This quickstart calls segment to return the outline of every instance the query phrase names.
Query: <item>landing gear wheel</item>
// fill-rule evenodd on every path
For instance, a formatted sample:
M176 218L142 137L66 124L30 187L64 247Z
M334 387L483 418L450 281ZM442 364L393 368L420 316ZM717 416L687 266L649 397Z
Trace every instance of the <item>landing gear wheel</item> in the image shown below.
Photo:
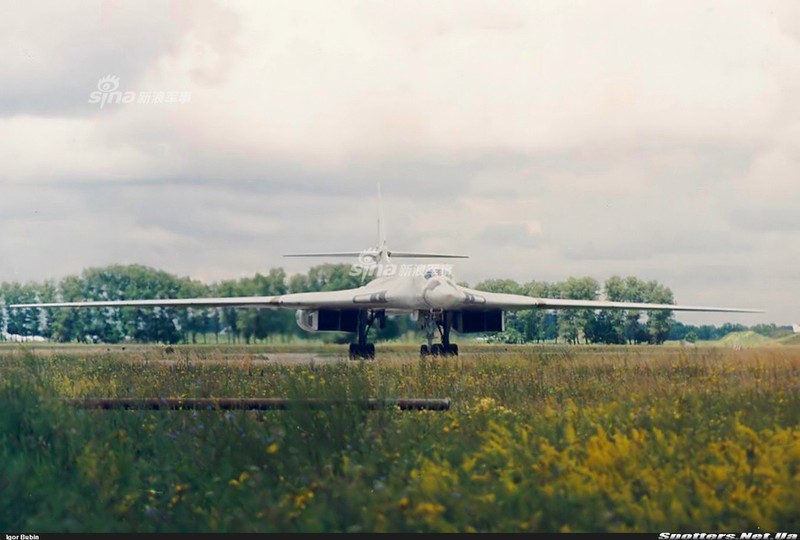
M364 347L359 346L359 344L355 343L351 343L349 346L349 355L350 359L375 359L375 345L371 343L367 343Z
M431 354L434 356L442 356L444 353L444 347L440 344L433 344L431 347Z
M447 354L453 356L458 356L458 345L456 344L450 344L447 348Z
M429 349L427 345L424 344L420 346L420 356L425 357L429 355L430 353Z

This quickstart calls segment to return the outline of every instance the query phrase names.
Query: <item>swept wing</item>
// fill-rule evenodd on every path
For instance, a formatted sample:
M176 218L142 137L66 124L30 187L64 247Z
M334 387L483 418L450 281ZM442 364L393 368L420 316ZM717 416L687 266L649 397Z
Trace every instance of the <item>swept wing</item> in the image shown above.
M277 303L278 296L255 296L251 297L229 297L207 298L163 299L129 300L87 301L40 303L14 304L6 306L10 308L47 308L70 307L255 307L280 307Z
M763 313L763 311L754 309L705 306L697 306L666 304L604 301L540 298L504 293L494 293L465 288L461 288L466 295L465 309L495 309L510 310L533 309L566 309L573 308L596 309L649 310L716 312L730 312Z
M230 297L206 298L165 299L60 302L11 304L8 308L43 308L140 307L225 307L262 308L319 309L328 308L332 309L359 308L369 309L380 308L389 308L386 290L378 290L374 288L363 287L336 291L297 293L276 296Z

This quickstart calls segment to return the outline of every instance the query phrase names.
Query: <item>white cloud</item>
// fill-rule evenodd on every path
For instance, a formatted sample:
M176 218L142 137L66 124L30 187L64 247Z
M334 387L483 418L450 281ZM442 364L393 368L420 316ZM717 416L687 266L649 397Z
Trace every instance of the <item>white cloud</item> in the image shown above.
M284 251L361 248L374 242L374 183L383 181L391 245L397 248L463 251L474 256L457 270L471 282L488 277L557 280L572 275L640 275L667 283L683 303L751 304L771 310L765 319L785 323L797 317L789 298L800 292L790 270L800 265L794 216L800 206L797 171L800 160L800 27L794 2L477 2L132 2L8 4L0 10L0 164L0 250L25 255L0 261L0 279L55 277L101 263L140 262L178 273L217 279L281 265L297 271L306 263L279 258ZM119 75L122 90L191 91L191 102L181 105L116 105L99 108L86 102L101 75ZM780 282L780 294L765 284Z

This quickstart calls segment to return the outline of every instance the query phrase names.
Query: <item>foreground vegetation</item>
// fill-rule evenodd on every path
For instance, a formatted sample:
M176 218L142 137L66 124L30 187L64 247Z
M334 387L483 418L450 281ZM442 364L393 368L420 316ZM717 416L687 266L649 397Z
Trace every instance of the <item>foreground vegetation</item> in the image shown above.
M108 351L104 348L71 351L6 350L0 359L0 493L0 529L23 531L790 531L800 528L800 350L794 347L735 350L715 348L619 348L513 347L502 353L477 346L456 360L423 360L401 350L370 363L325 361L292 365L279 364L240 347L237 351L179 347L167 356L159 347ZM86 411L62 405L60 397L447 397L453 402L448 412L366 411L346 406L323 411L300 408L266 413L218 411Z

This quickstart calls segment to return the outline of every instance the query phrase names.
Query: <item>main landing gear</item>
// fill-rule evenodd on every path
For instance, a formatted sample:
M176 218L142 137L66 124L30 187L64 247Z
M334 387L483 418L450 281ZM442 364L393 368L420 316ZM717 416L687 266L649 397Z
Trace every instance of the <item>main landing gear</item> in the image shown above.
M427 343L420 346L420 356L424 357L431 356L458 356L459 352L458 345L450 342L450 335L453 323L453 313L441 311L441 312L428 311L419 313L419 325L425 331ZM376 320L380 328L385 328L385 311L361 311L358 316L357 333L357 342L349 344L349 358L354 359L375 359L375 344L367 342L369 331ZM433 343L437 331L441 339L440 343Z
M420 345L420 356L424 357L429 356L458 356L458 345L450 342L450 332L452 328L453 318L453 314L448 312L436 312L431 311L420 313L420 325L425 331L428 344ZM433 343L437 329L441 337L441 343Z
M375 347L373 343L365 343L363 346L358 343L350 343L349 348L349 355L350 359L374 359L375 355Z
M358 342L349 344L349 355L350 359L375 359L375 344L367 342L368 333L373 323L377 320L380 328L385 328L385 311L360 311L358 316L357 335Z

